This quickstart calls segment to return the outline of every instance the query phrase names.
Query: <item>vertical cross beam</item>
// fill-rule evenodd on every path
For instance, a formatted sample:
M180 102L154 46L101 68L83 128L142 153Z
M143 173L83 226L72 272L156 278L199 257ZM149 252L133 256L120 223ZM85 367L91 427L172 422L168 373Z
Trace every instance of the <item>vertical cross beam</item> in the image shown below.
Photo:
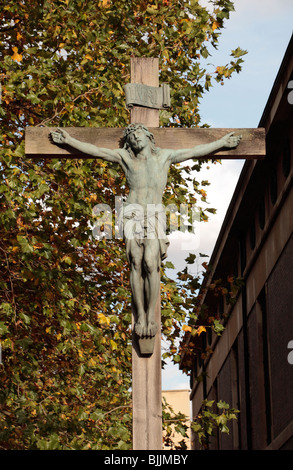
M132 352L132 394L133 416L133 450L162 450L162 407L161 384L161 335L160 331L161 317L160 293L159 295L156 308L156 321L159 326L159 330L155 337L155 342L152 356L143 356L140 352L137 337L133 333ZM131 82L157 87L159 86L159 62L158 58L133 58L131 61ZM140 123L150 127L159 127L159 111L154 109L134 106L131 110L131 123ZM134 317L134 310L132 310Z

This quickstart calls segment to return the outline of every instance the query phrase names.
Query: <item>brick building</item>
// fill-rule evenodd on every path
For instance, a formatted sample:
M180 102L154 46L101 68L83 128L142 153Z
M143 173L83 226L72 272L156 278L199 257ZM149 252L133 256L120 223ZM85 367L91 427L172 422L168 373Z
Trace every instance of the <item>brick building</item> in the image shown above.
M250 160L245 162L210 261L213 268L203 287L207 287L217 279L226 279L230 275L243 278L243 284L239 289L234 305L227 305L225 299L213 296L209 289L203 300L210 312L216 312L226 327L221 337L212 332L202 334L196 341L201 342L202 352L208 345L214 353L202 360L200 352L193 357L191 393L193 416L199 414L203 398L217 401L222 400L241 411L238 420L231 424L229 435L221 433L211 439L210 449L230 450L239 449L280 449L293 450L293 365L289 358L293 337L293 199L292 181L293 167L292 161L293 147L293 107L289 83L293 78L293 40L292 36L259 124L266 129L267 154L265 160ZM197 441L194 436L191 448L198 449ZM202 382L195 380L204 371ZM185 339L185 344L194 340L190 337Z

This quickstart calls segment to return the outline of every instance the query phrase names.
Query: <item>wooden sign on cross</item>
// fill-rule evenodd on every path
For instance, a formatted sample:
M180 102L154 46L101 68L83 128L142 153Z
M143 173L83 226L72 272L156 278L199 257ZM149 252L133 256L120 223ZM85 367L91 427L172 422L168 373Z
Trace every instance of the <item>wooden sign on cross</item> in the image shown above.
M127 130L127 137L140 159L130 161L127 151L121 147L123 129L107 128L62 128L61 134L57 134L56 139L60 138L60 143L71 145L55 145L49 137L57 128L39 127L26 129L25 150L26 156L32 158L104 158L109 161L119 162L126 173L129 172L129 163L132 167L131 174L126 174L132 185L129 192L140 194L139 202L145 199L145 203L157 204L157 199L147 200L147 191L143 192L143 184L139 184L139 178L143 178L143 172L150 172L152 183L156 180L156 175L169 164L183 161L189 158L240 159L261 159L265 157L265 129L218 129L194 128L190 129L176 128L159 128L159 108L169 104L165 85L158 91L158 58L139 58L131 60L131 82L137 84L136 89L127 89L127 94L134 99L131 110L131 124L140 123L148 127L157 149L156 159L151 160L148 167L143 145L144 136L135 131ZM133 444L133 450L160 450L162 446L162 406L161 383L161 339L160 330L161 320L159 291L156 295L153 313L144 313L145 319L138 315L140 301L133 289L133 329L137 331L133 336L132 361ZM141 251L148 259L148 250L158 258L156 239L153 244L140 243L139 249L132 240L126 249L135 257L147 266L148 290L153 283L152 270L156 271L157 280L159 283L159 266L146 259L139 258ZM223 141L224 136L232 132L242 137L240 144L227 145L229 138ZM158 193L158 186L163 186L165 174L153 188L153 194ZM137 267L132 265L132 285L136 283ZM198 150L182 153L182 149L195 149L197 146ZM146 90L147 102L144 106L144 90ZM130 203L137 202L137 200L130 197ZM71 138L66 141L66 131ZM160 245L160 255L164 250ZM227 144L221 146L219 142ZM157 325L159 331L156 335ZM139 84L147 88L141 88ZM100 152L94 152L98 148ZM146 223L144 218L142 224Z

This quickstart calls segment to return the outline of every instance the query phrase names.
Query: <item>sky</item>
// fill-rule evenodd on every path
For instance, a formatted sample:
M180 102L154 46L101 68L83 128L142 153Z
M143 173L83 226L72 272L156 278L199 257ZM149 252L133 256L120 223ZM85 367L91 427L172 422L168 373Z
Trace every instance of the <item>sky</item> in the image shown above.
M219 40L219 46L217 51L209 50L212 54L208 61L216 66L225 65L231 61L230 53L232 49L240 48L249 51L244 57L244 64L241 72L232 76L231 80L226 80L224 87L217 83L202 99L200 109L202 124L206 123L215 128L257 128L293 31L293 0L234 0L235 12L231 13ZM209 222L200 224L198 233L192 237L174 235L170 237L171 244L168 253L168 260L173 262L177 271L185 267L184 260L190 252L195 254L202 253L211 255L224 218L242 169L245 160L223 160L221 164L211 164L209 170L205 168L195 177L199 180L209 180L210 184L207 188L209 206L217 209L217 213L210 216ZM162 390L183 389L189 389L189 378L180 372L179 367L169 364L162 373ZM199 259L198 265L193 268L195 274L201 271L201 262L206 260ZM208 1L202 0L203 5Z

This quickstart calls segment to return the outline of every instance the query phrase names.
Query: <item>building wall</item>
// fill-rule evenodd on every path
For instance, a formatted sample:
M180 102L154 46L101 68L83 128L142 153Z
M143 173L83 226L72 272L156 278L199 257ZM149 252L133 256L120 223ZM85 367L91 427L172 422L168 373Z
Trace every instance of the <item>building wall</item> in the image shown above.
M293 418L293 403L292 399L293 387L293 368L288 361L288 351L287 347L293 336L293 271L292 267L293 261L293 237L292 234L280 257L267 283L267 313L269 344L270 370L271 379L271 401L273 404L271 420L272 420L272 431L273 437L277 436L289 425Z
M243 189L239 193L232 210L233 222L228 221L229 230L224 234L215 257L216 262L215 279L233 273L243 278L244 282L233 307L224 306L228 316L222 337L205 338L214 352L203 364L196 356L193 377L204 372L204 379L201 383L194 380L191 393L193 416L199 414L203 398L225 401L240 411L238 422L231 422L229 435L218 434L210 439L210 449L230 450L235 449L280 449L293 450L293 365L288 362L288 343L293 340L293 158L293 106L288 103L284 84L280 86L282 75L278 83L279 88L278 101L271 98L268 119L263 123L267 132L267 155L265 160L251 163L245 174ZM220 316L223 308L219 303L215 306L212 299L207 296L205 303L215 308ZM192 435L192 448L199 448L196 438ZM291 76L286 66L286 79L293 78L293 66ZM293 42L291 48L291 66L293 59Z

